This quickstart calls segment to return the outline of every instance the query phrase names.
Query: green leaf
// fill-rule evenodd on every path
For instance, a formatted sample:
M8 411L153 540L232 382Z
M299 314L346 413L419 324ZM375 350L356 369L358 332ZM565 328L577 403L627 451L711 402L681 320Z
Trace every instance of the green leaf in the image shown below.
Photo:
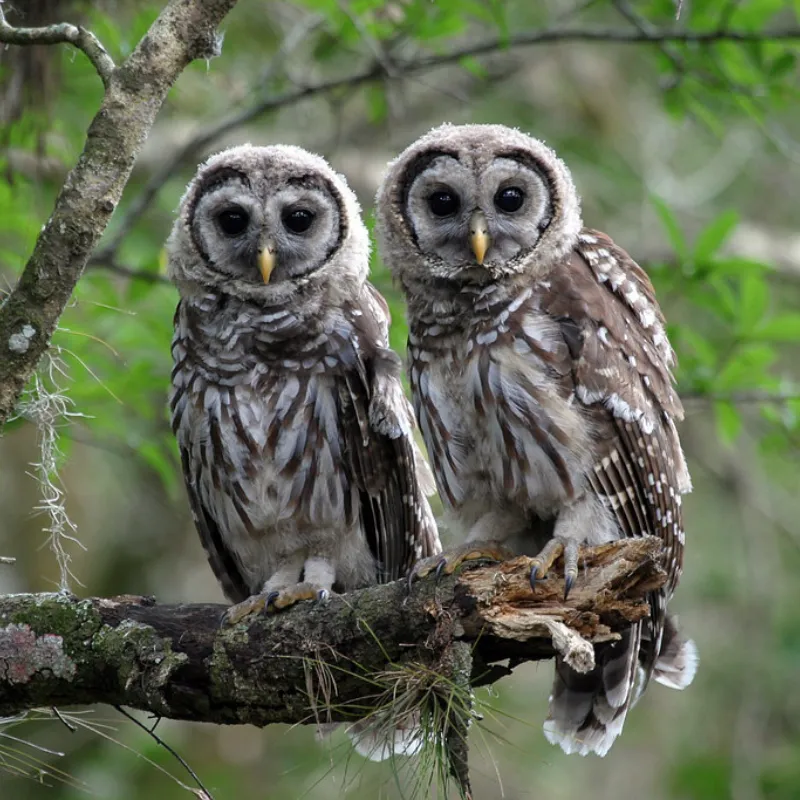
M730 235L739 221L739 216L734 210L727 210L714 219L698 236L694 248L694 259L698 262L708 261L715 254Z
M796 68L797 60L795 53L789 52L785 52L773 60L769 66L768 72L773 79L777 79L788 73L792 72Z
M712 343L705 338L698 332L682 325L678 332L676 343L682 345L681 350L688 347L696 361L707 367L711 367L717 364L719 358L717 350ZM683 353L681 353L681 360L683 357Z
M716 401L714 404L714 411L717 430L719 436L722 441L729 443L733 443L738 437L742 428L742 422L740 414L734 405L728 401Z
M682 260L688 259L688 247L680 227L673 213L666 203L655 195L651 195L650 200L662 224L667 235L668 239L676 254Z
M711 266L715 274L723 274L733 276L742 276L753 273L766 273L774 271L774 266L756 260L739 256L730 256L726 257L715 258Z
M488 77L488 72L485 66L476 58L468 56L460 59L459 63L461 67L475 77L484 80Z
M759 340L765 341L782 342L789 342L800 341L800 313L785 313L771 318L761 323L753 332L753 337Z
M740 293L739 328L742 333L749 334L760 323L767 311L769 303L769 290L767 282L762 275L749 274L741 280Z
M776 353L772 345L749 343L739 347L727 361L714 382L713 391L722 390L726 391L744 387L762 386L769 378L766 371L776 358Z

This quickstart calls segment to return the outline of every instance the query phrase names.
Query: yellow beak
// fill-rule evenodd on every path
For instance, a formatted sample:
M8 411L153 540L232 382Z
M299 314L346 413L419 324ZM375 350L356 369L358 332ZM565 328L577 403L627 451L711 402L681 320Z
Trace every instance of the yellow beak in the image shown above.
M478 264L482 266L486 252L489 248L491 241L488 230L488 226L486 218L482 211L475 211L471 216L469 222L469 239L471 248L476 258Z
M264 283L268 284L275 265L275 246L273 241L268 238L258 255L259 267Z

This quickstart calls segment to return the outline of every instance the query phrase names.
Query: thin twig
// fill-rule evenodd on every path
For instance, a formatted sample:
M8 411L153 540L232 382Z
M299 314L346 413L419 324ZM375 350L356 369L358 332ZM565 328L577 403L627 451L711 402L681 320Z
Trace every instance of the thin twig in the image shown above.
M650 23L647 19L636 12L629 4L626 0L614 0L613 5L619 12L626 19L639 31L645 35L651 36L657 34L657 28ZM685 73L685 64L679 54L667 44L661 42L659 49L672 66L679 76Z
M171 285L169 278L165 275L161 273L148 270L137 269L121 265L113 261L105 261L95 257L90 260L89 266L93 268L103 269L107 271L124 277L149 283L155 283Z
M146 732L157 744L169 752L183 767L195 782L204 795L209 800L213 800L213 796L208 790L195 772L187 762L178 754L176 750L155 733L155 725L150 729L121 706L115 704L114 708L120 713Z
M247 124L266 114L291 106L299 102L344 88L352 89L378 80L398 80L457 63L463 59L525 47L582 41L627 45L675 43L710 45L720 42L800 41L800 27L794 26L781 30L758 32L739 30L711 31L659 30L582 29L572 28L541 29L506 37L496 37L454 49L448 53L412 59L392 60L392 74L388 76L385 64L375 61L366 68L343 77L332 78L313 85L299 87L276 96L265 96L252 105L223 118L215 124L203 123L202 131L179 147L150 178L128 208L115 232L96 254L92 261L111 261L125 236L152 205L155 197L164 185L185 166L230 131Z
M49 45L67 43L82 51L94 67L106 88L116 66L113 60L96 36L85 28L67 23L62 23L36 28L25 28L13 27L7 22L2 7L2 0L0 0L0 43L23 46L36 45Z

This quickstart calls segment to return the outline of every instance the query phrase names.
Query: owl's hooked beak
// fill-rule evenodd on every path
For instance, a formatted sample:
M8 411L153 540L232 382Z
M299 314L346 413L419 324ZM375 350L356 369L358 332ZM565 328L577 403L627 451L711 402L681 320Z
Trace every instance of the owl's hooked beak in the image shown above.
M484 258L491 242L488 229L488 224L484 213L479 210L475 210L472 214L469 220L469 236L470 246L474 254L479 265L483 265Z
M264 244L258 255L258 262L262 278L265 284L269 283L271 275L274 269L276 260L275 255L275 245L272 239L267 239Z

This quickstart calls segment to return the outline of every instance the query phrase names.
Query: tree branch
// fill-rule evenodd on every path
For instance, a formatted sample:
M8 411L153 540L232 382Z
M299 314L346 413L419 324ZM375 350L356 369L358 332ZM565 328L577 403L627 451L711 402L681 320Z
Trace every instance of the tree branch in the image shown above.
M391 71L387 71L385 55L366 68L343 77L332 78L309 86L302 86L276 96L266 96L250 106L227 116L215 123L208 121L201 126L201 131L176 150L150 178L132 202L116 230L96 256L97 263L112 262L123 239L152 204L162 187L185 166L197 159L226 134L267 114L293 105L299 102L347 88L352 89L378 80L389 81L402 79L457 63L463 59L534 46L584 41L625 45L679 43L709 46L720 42L789 41L800 40L800 27L789 27L783 30L759 32L730 30L698 31L646 29L633 30L560 28L530 31L508 37L500 36L469 44L446 53L405 60L390 59Z
M168 276L159 272L142 269L138 269L120 264L113 260L101 260L96 256L91 258L89 265L92 268L101 269L114 274L134 280L139 280L148 283L159 283L169 285L173 285Z
M557 649L579 671L593 667L594 647L617 638L615 632L648 614L645 593L664 584L660 540L647 536L584 550L582 572L567 602L563 598L564 584L559 566L532 594L528 580L531 560L524 557L446 577L437 585L433 579L416 583L409 594L403 581L333 597L326 606L303 604L279 614L260 615L233 628L219 628L223 605L157 606L152 599L128 596L107 599L84 599L58 594L16 594L0 598L0 717L39 706L99 703L128 706L175 719L237 724L304 723L353 720L365 717L390 685L394 691L404 670L417 676L421 666L433 677L456 662L463 672L464 643L468 644L473 685L494 680L490 665L509 658L516 662L551 658Z
M0 304L0 427L8 420L25 385L50 342L57 323L87 262L120 198L136 157L170 88L185 67L195 58L210 58L218 54L220 43L215 29L237 0L171 0L126 61L110 72L103 102L89 129L84 150L58 196L53 213L38 238L33 252L14 291ZM54 42L67 36L66 29L55 26L56 33L45 27ZM77 45L89 41L81 32L77 39L63 39ZM8 25L1 30L6 39L11 38Z
M83 52L97 71L106 89L116 65L98 39L89 31L79 26L63 23L36 28L20 28L9 25L2 8L2 0L0 0L0 43L23 46L34 45L50 45L64 43L70 44Z

